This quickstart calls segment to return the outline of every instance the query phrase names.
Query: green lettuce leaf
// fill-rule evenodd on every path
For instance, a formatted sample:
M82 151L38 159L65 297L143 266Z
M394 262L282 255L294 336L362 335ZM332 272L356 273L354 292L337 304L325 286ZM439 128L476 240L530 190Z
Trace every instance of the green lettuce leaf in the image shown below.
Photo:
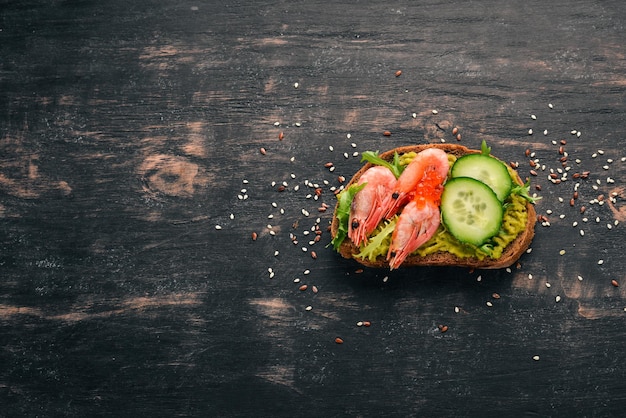
M371 262L375 261L377 257L381 255L386 256L388 251L391 240L391 237L397 222L397 217L394 217L389 221L378 227L378 229L367 245L361 247L361 251L356 256L363 259L367 258Z
M338 194L338 206L336 214L339 224L336 236L332 239L331 244L335 250L338 250L347 235L350 210L351 204L356 194L365 187L366 183L364 183L359 185L355 184L345 189Z
M370 151L366 151L362 153L362 157L361 162L369 162L375 165L378 165L386 167L393 173L396 178L398 178L404 169L405 167L400 164L400 158L397 152L394 154L394 158L392 162L389 162L383 159L379 155L377 150L376 152Z

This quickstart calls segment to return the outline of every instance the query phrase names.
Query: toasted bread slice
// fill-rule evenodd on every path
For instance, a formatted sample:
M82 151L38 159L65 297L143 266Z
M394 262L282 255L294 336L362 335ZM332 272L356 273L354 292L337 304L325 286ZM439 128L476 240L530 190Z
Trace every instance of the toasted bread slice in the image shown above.
M481 260L475 257L460 258L449 252L439 252L423 256L412 254L403 262L402 267L421 266L454 266L481 269L496 269L508 267L515 263L528 248L534 236L534 229L536 221L536 212L532 203L527 202L526 207L528 214L526 227L517 237L514 241L509 244L498 259L487 257ZM396 152L400 155L410 152L419 152L428 148L439 148L450 154L459 157L467 154L480 153L480 150L473 150L461 145L445 144L430 144L405 146L390 150L381 154L380 157L391 162ZM345 238L338 251L344 258L353 258L359 263L368 267L381 268L390 268L386 258L380 256L373 262L367 259L362 259L354 256L360 252L358 248L349 238ZM373 165L368 163L358 171L346 185L348 187L357 182L361 175ZM339 224L336 214L338 205L337 204L331 226L331 234L333 238L337 235ZM514 180L519 184L524 184L518 174Z

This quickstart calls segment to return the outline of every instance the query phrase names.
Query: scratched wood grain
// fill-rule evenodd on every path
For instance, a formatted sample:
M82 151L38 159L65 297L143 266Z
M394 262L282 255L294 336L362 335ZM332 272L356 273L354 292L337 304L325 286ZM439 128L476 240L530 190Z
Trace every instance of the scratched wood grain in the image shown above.
M626 209L624 205L626 64L624 50L626 12L619 1L420 2L212 2L145 0L130 2L32 2L4 3L0 23L0 403L5 416L620 416L624 403L625 232ZM481 272L453 268L363 271L327 248L330 211L320 212L322 204L335 205L332 190L359 168L360 153L412 143L456 141L451 128L458 127L462 144L477 148L484 138L498 157L516 164L541 198L536 207L551 226L538 225L531 251L509 270ZM529 158L539 159L538 176L531 176ZM549 177L550 169L567 180L555 185ZM322 239L311 245L318 224ZM573 173L590 173L576 182ZM579 198L569 205L576 186Z

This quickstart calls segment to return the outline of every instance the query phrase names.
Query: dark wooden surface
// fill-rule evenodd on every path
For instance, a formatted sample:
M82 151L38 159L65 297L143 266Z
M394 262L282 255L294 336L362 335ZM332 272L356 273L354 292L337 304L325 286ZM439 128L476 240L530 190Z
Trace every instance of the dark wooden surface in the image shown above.
M626 11L621 1L355 1L344 4L328 1L0 1L0 416L460 416L620 416L626 407L624 190L626 97ZM327 248L330 213L317 212L322 202L333 206L338 174L350 177L361 164L353 153L425 142L456 141L450 130L459 127L464 145L478 147L484 138L502 160L518 162L521 176L530 176L527 148L541 161L532 183L541 187L537 211L548 218L551 226L538 225L532 251L508 272L425 267L392 272L359 269ZM549 170L561 168L560 140L568 157L568 179L557 185L548 180ZM313 231L318 216L322 240L310 246ZM576 181L573 173L586 171L590 177ZM569 205L577 181L580 197ZM603 194L606 204L592 202Z

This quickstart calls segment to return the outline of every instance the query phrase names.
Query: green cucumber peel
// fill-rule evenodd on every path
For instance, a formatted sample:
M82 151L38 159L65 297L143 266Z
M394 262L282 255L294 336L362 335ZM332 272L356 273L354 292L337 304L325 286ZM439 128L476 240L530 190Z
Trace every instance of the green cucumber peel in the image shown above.
M404 169L405 167L400 164L400 160L399 156L397 152L394 153L394 157L391 163L385 160L380 157L378 151L375 152L371 151L366 151L362 153L361 163L366 161L375 165L378 165L386 167L393 173L396 178L398 178Z
M337 251L346 237L348 232L348 225L350 213L350 208L355 195L365 187L366 183L354 184L340 192L337 197L338 199L338 204L336 216L338 220L338 228L337 233L330 243L336 251Z

